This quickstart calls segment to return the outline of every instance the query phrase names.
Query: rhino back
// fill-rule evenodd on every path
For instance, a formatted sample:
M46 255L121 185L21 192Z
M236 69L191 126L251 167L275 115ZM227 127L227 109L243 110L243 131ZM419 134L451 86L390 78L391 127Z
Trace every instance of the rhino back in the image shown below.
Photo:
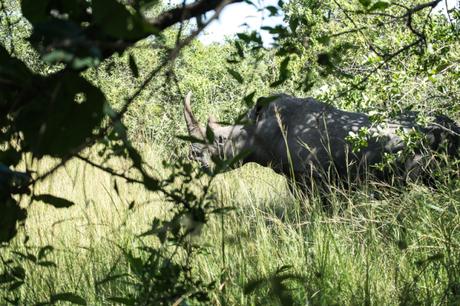
M382 131L383 135L378 139L369 139L368 146L359 152L353 153L350 145L346 140L350 132L357 133L362 126L371 129L371 122L367 114L339 110L327 104L319 102L311 98L304 99L296 98L281 94L277 100L253 113L256 119L256 128L255 137L257 146L269 154L274 163L275 170L286 173L290 166L296 172L309 172L313 168L324 170L333 164L341 176L346 174L349 169L358 168L363 160L370 165L380 161L384 152L394 152L400 150L404 145L401 139L396 132L399 128L408 129L413 127L410 121L403 123L391 123Z

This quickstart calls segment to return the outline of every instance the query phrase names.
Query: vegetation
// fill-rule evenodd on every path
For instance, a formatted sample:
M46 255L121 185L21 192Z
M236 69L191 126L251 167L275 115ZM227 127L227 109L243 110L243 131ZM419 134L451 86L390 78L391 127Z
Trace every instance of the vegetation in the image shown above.
M238 159L217 161L217 167L206 173L187 160L187 145L182 115L182 100L188 90L194 92L194 111L203 123L210 113L223 122L236 122L260 97L282 92L300 96L313 96L341 108L372 113L377 118L391 117L408 110L420 110L419 122L427 122L434 113L442 113L460 121L460 70L459 9L453 9L446 15L432 12L439 1L410 0L400 4L385 1L295 0L262 6L267 15L284 14L286 23L250 32L244 32L221 44L204 45L195 39L207 23L232 1L197 1L175 10L158 1L32 1L0 0L0 149L0 304L45 305L66 302L83 305L121 304L130 305L275 305L388 305L457 305L460 300L460 181L446 173L459 173L459 160L449 160L434 174L437 189L415 184L393 186L371 181L354 191L335 188L330 197L333 209L325 213L319 195L303 196L290 194L285 179L272 171L252 164L226 172ZM263 46L259 31L269 31L274 37L273 47ZM216 15L205 20L204 13L216 9Z

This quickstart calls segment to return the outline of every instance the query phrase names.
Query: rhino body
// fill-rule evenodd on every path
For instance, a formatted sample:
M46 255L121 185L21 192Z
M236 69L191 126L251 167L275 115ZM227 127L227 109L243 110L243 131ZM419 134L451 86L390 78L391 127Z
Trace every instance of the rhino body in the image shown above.
M298 98L282 94L266 105L256 105L248 114L251 123L246 125L222 126L218 124L211 118L207 123L214 133L216 141L212 144L192 146L193 156L204 165L208 165L210 156L230 158L246 149L249 153L242 162L255 162L264 166L269 166L277 172L307 183L312 181L321 182L329 182L333 179L349 182L356 182L371 175L375 178L385 180L397 176L404 180L408 178L415 180L423 177L429 167L430 161L428 151L445 149L449 155L458 157L460 144L460 127L452 120L443 116L436 116L433 122L424 127L416 123L417 113L413 112L406 113L395 120L385 121L378 124L372 122L369 116L363 113L343 111L311 98ZM190 93L186 99L184 111L189 132L193 137L204 138L205 131L194 118L190 110ZM426 138L426 146L411 149L403 138L413 132L418 132ZM368 132L366 137L367 145L356 149L349 138L359 133L361 128L366 128ZM384 170L376 166L390 156L394 156L392 168Z

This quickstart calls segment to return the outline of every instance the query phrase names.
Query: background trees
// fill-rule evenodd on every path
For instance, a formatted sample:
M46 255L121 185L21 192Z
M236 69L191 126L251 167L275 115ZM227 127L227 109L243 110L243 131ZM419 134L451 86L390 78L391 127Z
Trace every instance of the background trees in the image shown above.
M165 159L181 155L183 144L175 136L182 131L181 99L186 91L192 90L196 98L196 112L203 120L210 112L229 123L247 110L259 97L281 92L302 96L311 95L340 107L363 111L377 111L379 116L392 116L404 110L415 109L422 111L421 121L429 119L429 114L440 111L459 120L459 11L454 9L446 15L433 13L433 8L442 1L413 0L400 4L384 1L294 0L271 6L255 3L269 15L284 14L286 23L240 34L223 44L205 46L196 40L197 36L225 5L240 1L194 1L184 6L169 8L159 1L71 0L24 1L2 0L0 14L1 34L0 45L0 206L3 212L0 218L0 241L9 241L17 234L17 224L26 220L28 204L42 200L56 207L70 207L73 202L52 194L37 193L33 187L76 158L130 183L139 183L149 190L160 192L179 207L174 213L176 217L166 222L154 221L151 233L182 243L186 251L194 251L192 245L184 242L190 230L179 221L185 215L194 221L205 222L207 214L217 210L206 187L196 196L185 184L178 187L173 184L177 176L187 180L205 175L195 173L186 161L168 164L173 174L165 179L153 175L139 150L139 143L160 143L167 148ZM196 287L199 293L208 292L191 275L186 262L168 275L177 276L175 284L184 284L169 296L160 297L168 301ZM274 37L274 46L264 47L259 31L269 31ZM51 156L54 162L46 171L37 171L37 161ZM142 267L151 267L153 261L140 262L126 254L139 269L139 278L144 277ZM114 156L123 158L130 166L108 165L107 161ZM156 282L137 289L148 291L159 286ZM154 280L161 282L161 275L148 275ZM11 279L21 282L21 278L14 274Z

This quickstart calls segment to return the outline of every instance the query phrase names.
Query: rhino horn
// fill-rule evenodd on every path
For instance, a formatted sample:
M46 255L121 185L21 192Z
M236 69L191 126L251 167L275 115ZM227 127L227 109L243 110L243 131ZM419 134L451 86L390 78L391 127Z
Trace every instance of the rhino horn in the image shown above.
M184 115L188 131L191 136L198 138L203 136L204 135L202 130L198 122L194 116L192 112L190 102L192 94L192 92L189 92L186 97L184 103Z

